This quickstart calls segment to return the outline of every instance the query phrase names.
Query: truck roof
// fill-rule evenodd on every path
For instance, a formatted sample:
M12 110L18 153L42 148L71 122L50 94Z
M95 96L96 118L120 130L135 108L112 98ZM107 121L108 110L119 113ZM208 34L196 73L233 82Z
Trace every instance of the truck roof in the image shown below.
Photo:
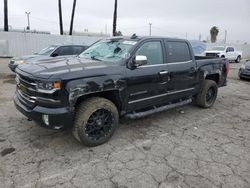
M133 40L137 41L149 39L164 39L178 41L187 41L185 42L189 41L185 39L173 38L166 37L156 36L133 36L135 37L131 36L133 37L123 36L119 36L121 37L111 37L106 39L113 40L111 39L116 40Z

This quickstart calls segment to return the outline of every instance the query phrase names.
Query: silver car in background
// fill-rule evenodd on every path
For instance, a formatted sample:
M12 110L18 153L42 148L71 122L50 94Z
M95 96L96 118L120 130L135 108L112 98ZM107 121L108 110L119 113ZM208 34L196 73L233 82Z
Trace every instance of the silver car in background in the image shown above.
M14 72L15 72L16 67L21 64L38 61L47 58L51 58L61 56L67 56L78 55L84 51L88 48L88 46L78 45L52 45L44 49L39 52L32 55L17 57L11 59L9 65L8 65L10 69Z

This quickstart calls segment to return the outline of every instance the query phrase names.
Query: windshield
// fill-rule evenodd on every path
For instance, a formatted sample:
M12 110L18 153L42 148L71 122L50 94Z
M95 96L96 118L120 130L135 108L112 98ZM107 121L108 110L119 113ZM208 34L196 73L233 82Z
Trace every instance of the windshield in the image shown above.
M36 54L41 55L48 55L52 53L55 49L57 46L53 46L55 45L51 46L50 46L42 50L38 53Z
M132 47L137 43L136 41L128 40L121 40L117 41L111 40L107 40L109 41L102 41L93 45L81 54L80 53L80 57L97 60L111 62L118 62L121 60L129 57L129 52Z
M225 49L225 47L213 47L212 50L219 51L224 51Z

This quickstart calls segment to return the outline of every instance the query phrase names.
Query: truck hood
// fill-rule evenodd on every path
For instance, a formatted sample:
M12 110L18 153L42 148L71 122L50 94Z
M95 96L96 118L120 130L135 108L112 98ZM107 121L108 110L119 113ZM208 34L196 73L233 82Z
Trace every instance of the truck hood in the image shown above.
M217 53L218 54L224 52L222 51L216 51L213 50L209 51L205 51L205 53Z
M67 74L74 72L79 72L93 70L101 69L105 69L109 67L115 66L117 67L118 63L117 65L113 63L106 63L89 59L87 59L76 57L59 57L57 58L52 58L44 59L34 62L30 62L25 64L19 65L17 69L17 73L22 72L32 75L34 77L47 79L51 77L58 78L68 77L67 76Z

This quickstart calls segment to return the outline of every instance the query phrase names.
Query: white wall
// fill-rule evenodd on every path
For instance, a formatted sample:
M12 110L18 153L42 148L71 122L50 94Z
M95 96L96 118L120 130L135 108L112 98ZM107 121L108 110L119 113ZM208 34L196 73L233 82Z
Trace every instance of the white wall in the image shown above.
M250 59L250 44L229 44L213 43L206 43L208 50L215 46L232 46L234 47L236 51L242 51L243 55L243 58L246 59Z
M28 33L6 32L1 32L0 30L0 57L9 57L27 55L34 54L32 53L38 52L42 49L50 45L55 44L75 44L90 45L100 39L102 38L100 37L80 36L52 35L38 34Z

